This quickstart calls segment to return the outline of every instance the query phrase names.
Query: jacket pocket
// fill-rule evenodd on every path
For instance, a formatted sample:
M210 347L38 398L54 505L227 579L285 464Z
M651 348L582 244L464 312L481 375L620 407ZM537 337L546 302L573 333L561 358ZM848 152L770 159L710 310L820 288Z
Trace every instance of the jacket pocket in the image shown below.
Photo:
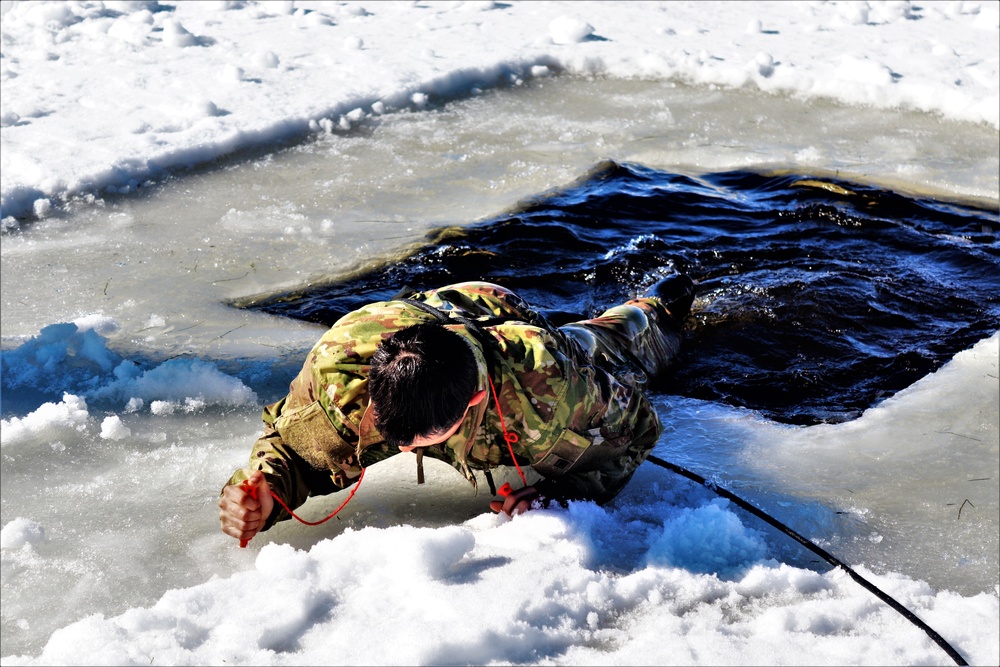
M592 440L567 429L560 434L552 448L537 462L532 464L532 468L545 477L552 477L561 475L570 470L580 458L592 445Z
M274 420L274 426L283 441L311 465L318 470L343 470L355 455L356 447L346 442L330 420L325 410L317 400L307 405L283 412Z

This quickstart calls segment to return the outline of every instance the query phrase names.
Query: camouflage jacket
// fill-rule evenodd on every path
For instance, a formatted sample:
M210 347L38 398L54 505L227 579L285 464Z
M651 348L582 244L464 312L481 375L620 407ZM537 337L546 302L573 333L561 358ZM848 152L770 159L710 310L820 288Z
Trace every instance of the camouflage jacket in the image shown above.
M533 467L544 479L534 485L548 498L609 500L619 492L654 445L663 428L640 386L627 376L621 379L594 365L580 347L508 290L486 283L463 283L411 296L449 315L482 320L505 318L506 322L478 327L490 337L485 347L466 323L445 325L468 340L478 362L482 388L489 390L488 368L492 368L497 399L489 392L487 399L470 408L459 430L447 442L425 449L425 455L449 462L476 487L473 471L513 464L502 430L498 407L509 431L519 437L513 448L519 465ZM272 489L294 509L311 495L326 494L351 486L358 479L362 468L400 452L386 444L375 428L367 390L369 361L382 339L409 325L435 320L435 316L405 299L370 304L344 316L328 330L308 355L287 396L264 409L265 430L251 453L250 470L262 470ZM265 527L289 516L277 506ZM240 483L249 473L241 469L228 483Z

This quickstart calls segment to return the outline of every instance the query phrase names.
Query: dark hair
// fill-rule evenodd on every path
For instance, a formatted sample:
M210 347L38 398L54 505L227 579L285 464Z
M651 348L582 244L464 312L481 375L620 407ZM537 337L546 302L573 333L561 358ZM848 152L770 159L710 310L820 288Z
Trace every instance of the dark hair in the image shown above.
M428 436L448 429L461 418L477 388L478 368L470 344L458 334L437 323L424 323L402 329L382 341L372 358L369 376L369 390L375 413L375 426L390 445L407 445L416 437Z

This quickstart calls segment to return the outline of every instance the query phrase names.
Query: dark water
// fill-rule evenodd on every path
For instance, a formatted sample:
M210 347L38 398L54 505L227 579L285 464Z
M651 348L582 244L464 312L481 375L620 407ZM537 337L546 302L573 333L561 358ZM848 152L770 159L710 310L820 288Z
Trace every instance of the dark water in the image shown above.
M438 230L416 254L346 281L256 301L249 307L328 325L362 303L389 298L405 285L421 289L467 280L487 280L513 288L537 307L591 316L643 291L660 277L679 270L697 281L697 299L687 326L685 352L655 390L752 408L782 423L808 424L845 421L938 368L958 352L1000 329L1000 217L997 212L901 195L869 187L799 175L773 176L742 172L718 173L696 179L637 166L610 164L562 192L544 196L503 217L470 227Z

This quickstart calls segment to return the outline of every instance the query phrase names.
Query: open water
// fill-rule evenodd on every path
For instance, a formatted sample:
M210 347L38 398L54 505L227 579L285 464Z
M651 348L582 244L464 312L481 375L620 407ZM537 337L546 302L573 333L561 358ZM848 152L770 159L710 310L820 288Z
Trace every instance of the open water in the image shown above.
M687 324L685 353L658 384L659 391L753 409L778 422L805 425L846 421L940 367L960 351L1000 329L1000 217L995 210L907 196L869 186L810 177L804 174L766 175L739 171L690 177L629 164L608 163L569 188L538 197L513 212L471 227L436 229L406 257L344 280L262 298L243 299L240 305L327 325L363 303L390 298L404 286L424 289L466 280L486 280L510 287L558 320L588 317L647 290L657 279L677 271L690 274L697 284L697 300Z

